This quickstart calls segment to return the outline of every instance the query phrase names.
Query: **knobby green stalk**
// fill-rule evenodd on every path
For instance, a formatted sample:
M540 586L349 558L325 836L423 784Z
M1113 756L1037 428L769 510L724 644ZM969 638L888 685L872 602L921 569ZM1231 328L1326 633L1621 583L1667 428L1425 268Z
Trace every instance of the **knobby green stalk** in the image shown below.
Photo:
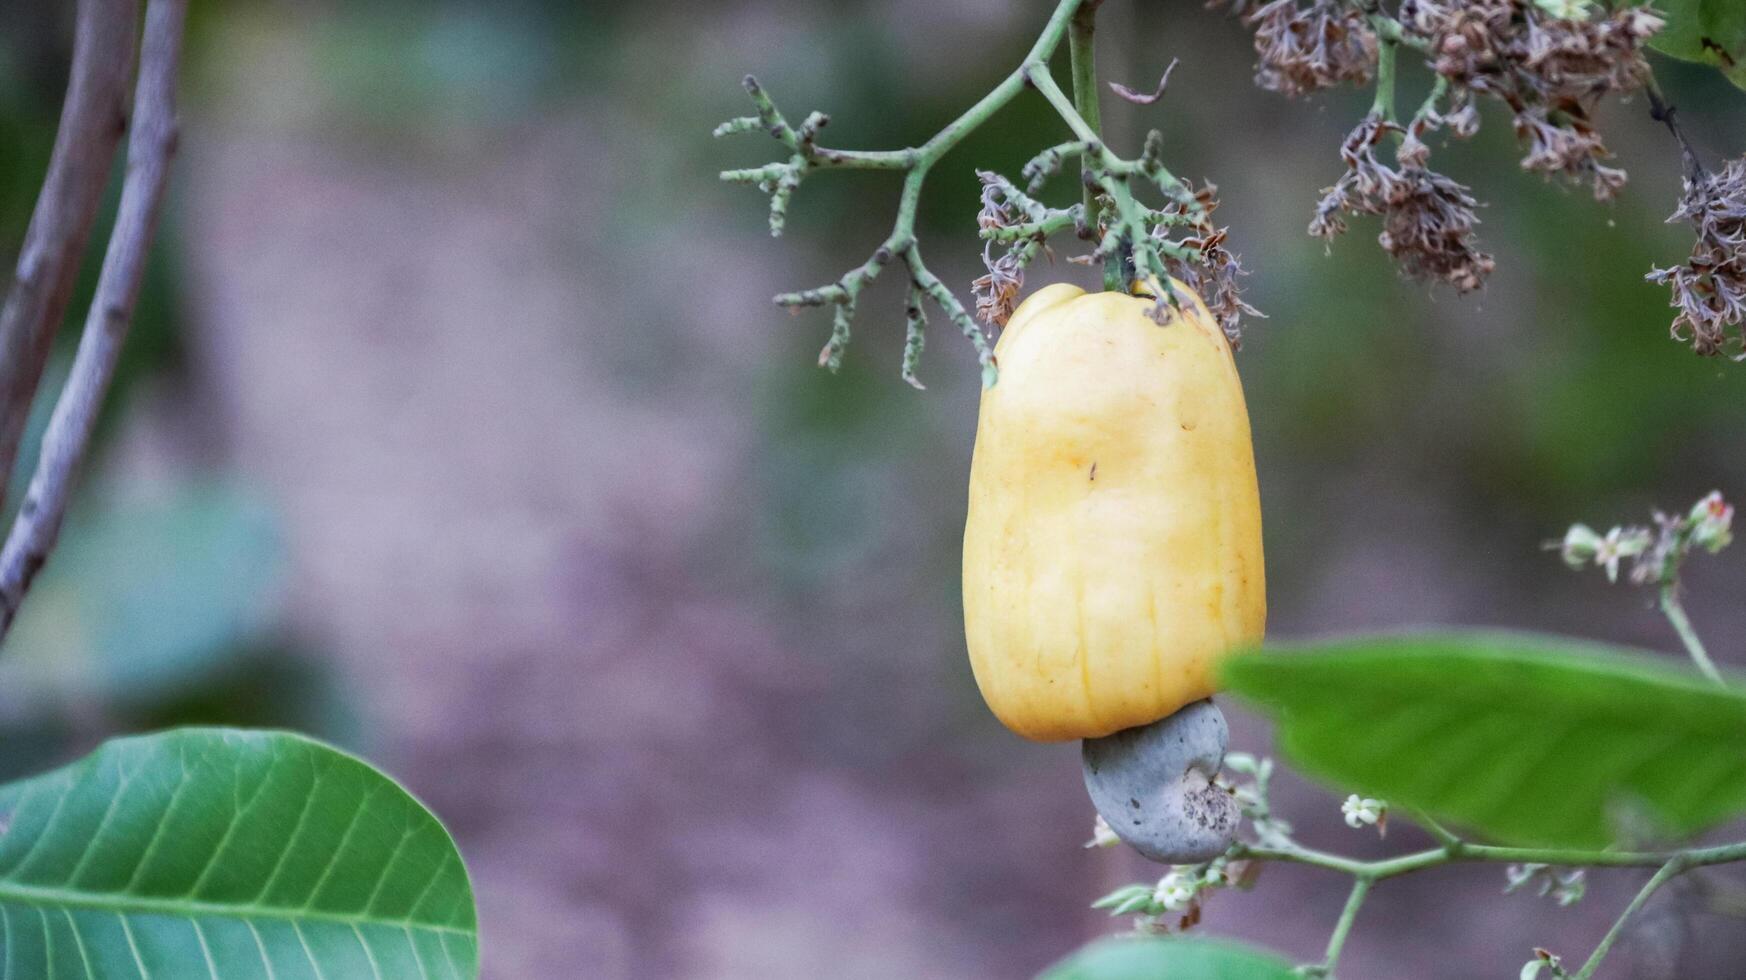
M918 203L927 176L937 162L1022 92L1038 69L1047 65L1081 12L1085 11L1083 31L1089 39L1090 18L1100 0L1061 0L1022 64L979 101L920 146L888 151L841 150L819 146L816 135L830 120L821 113L813 113L798 127L791 126L751 75L744 81L758 114L731 120L716 129L716 136L765 130L793 153L788 160L756 168L724 171L722 180L756 185L771 195L771 234L781 234L789 200L806 175L818 169L857 169L905 172L898 211L891 232L867 262L828 286L777 296L776 303L786 307L834 305L837 309L831 340L821 353L821 364L836 370L849 337L849 321L859 294L893 259L901 259L909 273L913 289L936 303L973 343L983 368L983 386L993 386L997 377L992 348L978 326L954 295L923 264L916 245L915 223ZM913 365L920 348L919 317L910 316L910 338L905 348L906 379L914 383Z
M1118 263L1131 257L1137 275L1159 281L1161 306L1178 304L1163 261L1166 256L1186 260L1194 258L1183 246L1151 236L1147 210L1134 198L1129 179L1137 175L1150 179L1180 203L1194 206L1191 191L1160 163L1161 137L1152 134L1139 161L1126 161L1109 150L1093 127L1049 74L1047 64L1035 64L1026 69L1029 82L1039 91L1082 143L1082 162L1090 181L1109 199L1114 212L1104 214L1102 236L1096 256ZM1112 289L1126 289L1122 274L1118 271ZM1106 265L1106 280L1111 276Z
M1139 158L1127 161L1110 152L1099 135L1099 93L1093 54L1094 17L1102 0L1061 0L1023 62L974 105L923 144L898 150L862 151L822 147L817 139L830 118L815 111L798 126L791 125L752 77L744 81L757 113L728 121L715 130L718 136L762 130L791 152L787 160L721 173L724 180L755 185L770 195L771 234L782 233L790 200L806 175L825 169L857 169L902 172L904 177L898 211L889 234L867 261L828 285L775 297L783 307L834 306L833 332L820 354L820 364L835 371L840 365L859 294L891 264L908 270L912 291L939 306L976 347L986 387L995 383L997 371L991 344L965 308L919 259L915 229L917 206L927 177L937 162L1029 86L1039 90L1067 124L1076 139L1044 150L1023 169L1032 194L1069 159L1078 157L1085 187L1083 201L1065 209L1048 208L996 175L983 174L990 206L1002 212L992 219L985 210L980 238L1007 246L1008 254L990 267L984 315L998 322L1000 307L1017 290L1018 270L1039 253L1049 234L1070 230L1097 243L1091 258L1105 262L1105 288L1124 291L1131 276L1161 283L1153 316L1164 323L1179 303L1169 284L1168 262L1193 263L1202 257L1195 247L1153 233L1205 220L1203 201L1162 165L1162 137L1152 132ZM908 309L903 378L919 387L914 371L923 346L922 317ZM1069 48L1074 95L1070 99L1050 75L1049 62L1065 41ZM1135 176L1155 185L1169 202L1157 211L1138 202L1130 185Z

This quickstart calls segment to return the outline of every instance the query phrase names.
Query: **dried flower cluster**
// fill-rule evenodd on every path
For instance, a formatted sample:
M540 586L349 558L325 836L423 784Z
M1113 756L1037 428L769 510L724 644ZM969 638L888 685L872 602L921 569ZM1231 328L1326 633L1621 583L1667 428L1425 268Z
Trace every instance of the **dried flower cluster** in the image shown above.
M1672 336L1689 343L1698 354L1711 356L1728 352L1737 359L1746 359L1746 339L1738 329L1746 317L1746 159L1730 161L1721 172L1688 174L1683 195L1670 221L1688 220L1697 228L1697 240L1685 264L1651 271L1648 280L1671 286L1673 306L1679 310L1672 327Z
M1041 239L1026 238L1011 243L1007 249L996 257L993 242L984 247L983 259L988 272L973 282L973 291L978 319L992 326L1004 326L1016 307L1018 295L1023 288L1025 267L1041 246ZM1013 228L1036 218L1041 207L1003 177L989 171L979 171L978 176L982 183L981 209L978 215L978 228L983 231Z
M1369 83L1376 66L1378 40L1363 14L1355 6L1336 0L1312 0L1306 7L1297 0L1273 0L1249 12L1240 0L1233 7L1255 31L1255 49L1257 54L1256 85L1292 97L1348 82L1361 85Z
M1090 161L1083 178L1095 189L1096 227L1090 225L1083 205L1052 209L1032 198L1070 157L1087 157L1103 150L1089 143L1066 143L1043 151L1022 170L1029 187L1024 191L997 173L979 172L982 188L979 232L986 242L983 257L987 272L973 283L979 319L990 325L1003 326L1013 313L1024 279L1024 267L1043 251L1050 233L1072 229L1081 239L1098 242L1096 249L1067 261L1097 266L1119 255L1129 279L1156 276L1177 279L1200 296L1234 348L1240 346L1241 317L1264 315L1241 298L1240 278L1246 274L1238 257L1226 247L1227 231L1210 220L1219 203L1216 186L1204 182L1198 189L1170 174L1162 165L1162 135L1149 133L1142 155L1135 161ZM1131 195L1132 177L1145 177L1165 196L1161 208L1144 207ZM1177 299L1165 290L1151 314L1162 324L1177 314Z
M1171 228L1186 226L1191 232L1185 237L1173 240L1176 248L1163 251L1166 273L1181 281L1200 296L1234 348L1241 347L1241 318L1245 315L1265 317L1260 311L1242 299L1239 278L1247 274L1238 257L1226 248L1228 229L1214 226L1209 218L1219 205L1216 185L1205 183L1187 199L1171 202L1157 212L1151 235L1160 241L1170 242Z
M1463 185L1424 166L1429 152L1419 135L1373 114L1366 117L1342 144L1341 155L1347 169L1333 187L1326 189L1308 229L1311 235L1327 240L1346 230L1345 213L1380 215L1384 221L1379 243L1399 264L1403 272L1415 278L1444 282L1465 293L1479 288L1494 267L1493 257L1477 249L1474 228L1478 221L1474 213L1477 202ZM1391 133L1404 137L1396 153L1398 168L1385 165L1377 156L1376 146Z
M1348 214L1377 214L1383 221L1379 242L1407 275L1469 291L1480 287L1495 264L1475 243L1476 200L1466 186L1429 168L1425 135L1437 129L1457 138L1471 137L1479 128L1478 97L1493 98L1509 109L1526 170L1586 184L1602 201L1616 195L1627 175L1607 162L1612 155L1591 120L1603 98L1636 92L1649 78L1644 46L1665 22L1644 3L1583 0L1401 0L1394 13L1372 0L1210 0L1213 6L1225 5L1255 31L1258 85L1293 97L1345 82L1378 86L1373 111L1348 137L1340 151L1347 170L1320 200L1308 232L1325 240L1345 230ZM1736 196L1722 183L1692 188L1679 215L1700 222L1700 242L1689 267L1662 272L1673 282L1681 319L1676 324L1700 350L1716 348L1724 326L1738 325L1746 315L1746 264L1730 265L1730 235L1740 235ZM1435 88L1412 117L1395 116L1396 57L1418 52L1435 75ZM1397 142L1393 166L1381 162L1377 147L1385 137Z
M1589 182L1597 199L1609 199L1624 185L1626 173L1600 162L1611 155L1589 119L1598 102L1609 94L1626 94L1640 87L1648 69L1643 58L1644 43L1663 26L1664 20L1648 8L1626 5L1594 15L1586 4L1544 5L1523 0L1404 0L1399 19L1408 36L1423 41L1431 67L1458 92L1479 93L1500 99L1513 111L1515 132L1528 148L1521 165L1531 171Z

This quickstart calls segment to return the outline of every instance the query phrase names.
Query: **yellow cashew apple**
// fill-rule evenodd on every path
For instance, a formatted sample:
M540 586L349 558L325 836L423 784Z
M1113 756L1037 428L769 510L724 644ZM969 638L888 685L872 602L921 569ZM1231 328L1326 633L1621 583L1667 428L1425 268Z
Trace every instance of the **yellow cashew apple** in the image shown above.
M1153 299L1058 284L1041 289L1016 309L996 346L999 382L982 395L971 473L963 559L963 597L968 649L978 687L997 718L1021 736L1041 741L1100 737L1158 720L1214 692L1214 662L1230 649L1260 641L1265 625L1265 593L1259 496L1246 406L1228 341L1198 296L1176 282L1183 309L1163 326L1150 317Z

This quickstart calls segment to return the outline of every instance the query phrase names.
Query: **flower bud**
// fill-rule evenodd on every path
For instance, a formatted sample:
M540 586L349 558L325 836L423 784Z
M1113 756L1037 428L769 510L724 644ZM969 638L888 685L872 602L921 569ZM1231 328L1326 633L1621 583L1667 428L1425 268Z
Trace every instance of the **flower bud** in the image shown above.
M1112 848L1119 845L1120 840L1102 815L1098 814L1095 818L1092 838L1083 845L1086 848Z
M1712 553L1719 552L1731 542L1731 525L1734 508L1724 500L1719 491L1713 491L1694 506L1689 516L1691 524L1690 540L1696 546L1701 547Z
M1602 538L1591 528L1584 524L1574 524L1568 530L1560 547L1561 557L1570 568L1579 570L1593 560L1602 543Z

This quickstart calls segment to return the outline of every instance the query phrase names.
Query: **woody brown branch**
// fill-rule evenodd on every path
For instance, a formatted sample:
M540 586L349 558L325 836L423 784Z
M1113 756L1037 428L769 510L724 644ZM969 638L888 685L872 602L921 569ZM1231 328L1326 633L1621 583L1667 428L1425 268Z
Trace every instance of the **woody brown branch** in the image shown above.
M15 275L0 314L0 484L13 470L27 417L56 334L69 302L120 139L127 126L127 99L135 63L135 32L138 22L138 0L79 0L69 84L49 165L20 251Z
M56 541L81 464L88 450L102 403L111 382L143 279L148 248L160 214L170 165L177 143L175 96L187 0L151 0L147 8L124 182L116 219L70 374L57 400L29 488L0 553L0 638L9 629L23 598ZM135 5L105 0L81 2L81 27L101 9L134 7L117 13L133 14ZM126 62L132 63L132 30L124 32ZM108 153L98 178L106 176ZM17 393L9 387L2 392L9 398ZM110 51L106 59L116 59L121 52ZM127 16L124 21L130 29L135 18Z

